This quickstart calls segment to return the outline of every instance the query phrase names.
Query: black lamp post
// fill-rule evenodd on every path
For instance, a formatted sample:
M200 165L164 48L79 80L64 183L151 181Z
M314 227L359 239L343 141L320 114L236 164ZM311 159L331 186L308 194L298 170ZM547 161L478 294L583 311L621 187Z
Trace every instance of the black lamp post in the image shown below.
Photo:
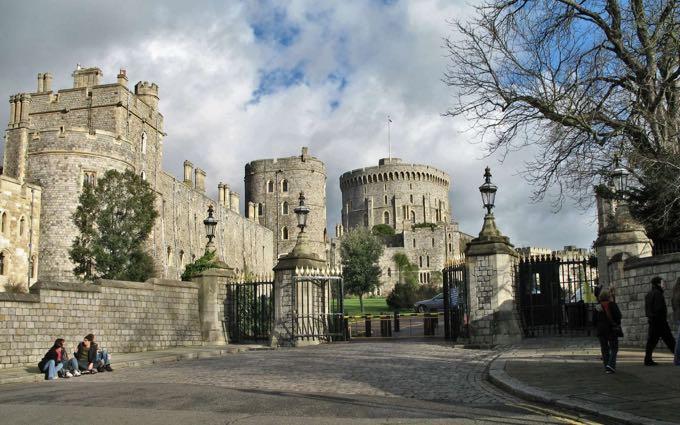
M612 171L611 176L616 191L619 197L622 199L624 194L628 188L628 180L629 172L625 168L620 165L619 157L615 157L615 169Z
M215 231L218 220L213 217L214 210L212 205L209 205L208 210L208 216L203 222L205 226L206 232L206 236L208 240L206 247L206 252L215 252L215 248L213 240L215 236Z
M300 233L303 233L305 228L307 224L307 217L310 211L310 210L305 204L305 197L303 192L300 192L299 199L299 206L294 209L294 211L297 217L298 225L300 229Z
M482 197L483 205L487 210L487 214L491 214L494 207L495 201L495 197L497 190L497 186L491 183L491 178L492 176L489 167L486 167L484 176L485 178L485 182L479 188Z

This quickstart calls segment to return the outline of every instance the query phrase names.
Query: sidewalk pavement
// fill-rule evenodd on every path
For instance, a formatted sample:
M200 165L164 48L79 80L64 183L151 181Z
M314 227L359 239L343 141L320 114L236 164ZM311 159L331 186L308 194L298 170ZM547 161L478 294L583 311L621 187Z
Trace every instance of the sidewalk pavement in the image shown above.
M528 339L497 357L489 366L488 377L491 382L510 392L523 398L573 410L598 414L623 424L680 424L680 367L673 366L671 353L661 341L653 357L660 365L652 367L643 365L644 349L620 347L616 374L606 374L600 359L599 344L595 338L546 338Z
M253 344L237 345L185 347L177 347L163 350L129 353L112 353L111 363L115 373L115 368L125 368L146 366L154 364L186 360L219 357L240 352L260 350L272 350L269 346ZM37 366L34 366L0 369L0 384L35 382L44 380L44 374L39 372Z

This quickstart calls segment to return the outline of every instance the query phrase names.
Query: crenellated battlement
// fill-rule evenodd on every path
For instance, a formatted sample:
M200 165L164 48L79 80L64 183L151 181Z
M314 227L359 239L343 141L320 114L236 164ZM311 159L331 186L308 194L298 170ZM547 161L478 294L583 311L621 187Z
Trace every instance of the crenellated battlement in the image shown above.
M144 81L139 81L135 86L135 95L138 97L149 106L156 110L158 106L158 102L159 98L158 93L159 89L157 84Z

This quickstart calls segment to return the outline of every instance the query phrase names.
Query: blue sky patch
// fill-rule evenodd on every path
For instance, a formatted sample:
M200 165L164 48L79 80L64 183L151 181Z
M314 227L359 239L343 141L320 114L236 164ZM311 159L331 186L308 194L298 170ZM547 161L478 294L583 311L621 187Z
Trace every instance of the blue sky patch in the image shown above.
M292 69L278 68L270 70L263 70L259 71L260 77L257 89L253 91L250 103L255 104L260 101L261 97L269 95L286 88L304 83L305 76L303 64L299 64Z
M287 21L286 11L279 9L273 10L271 15L269 15L265 18L251 24L253 33L258 41L267 42L272 42L281 46L287 47L293 44L298 40L300 33L300 27Z

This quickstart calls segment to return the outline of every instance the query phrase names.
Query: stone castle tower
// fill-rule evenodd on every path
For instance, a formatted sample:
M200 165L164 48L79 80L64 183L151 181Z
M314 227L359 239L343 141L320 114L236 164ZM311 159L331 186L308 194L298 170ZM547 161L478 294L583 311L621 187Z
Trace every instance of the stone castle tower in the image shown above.
M73 265L69 259L68 252L76 230L71 220L83 184L88 184L110 169L122 171L128 168L139 170L154 188L160 170L163 117L157 110L158 100L158 86L140 81L132 92L128 89L126 73L122 69L115 84L99 84L102 73L99 68L79 68L73 72L73 88L53 92L51 85L52 77L50 73L38 74L37 92L12 96L10 103L10 121L5 149L4 174L24 178L43 187L41 225L39 274L41 279L60 280L73 280Z
M139 82L130 91L125 70L121 70L115 83L101 83L102 71L98 68L78 68L73 72L73 88L52 91L50 73L38 74L37 90L33 93L23 93L10 97L10 120L6 136L3 175L34 184L42 188L38 275L41 280L74 281L73 266L68 254L77 230L72 222L72 216L78 204L83 185L92 184L108 170L132 170L142 176L157 193L155 208L160 214L149 237L147 249L156 262L156 276L177 279L186 265L203 254L205 245L205 233L202 222L209 204L216 206L216 215L221 222L217 235L218 255L238 271L269 272L273 264L273 236L271 231L238 215L238 193L230 192L224 200L226 185L220 184L218 202L206 196L206 172L186 161L183 182L162 170L163 118L158 109L159 89L155 83Z
M298 206L299 192L304 192L306 199L305 203L311 210L306 231L309 235L311 247L321 258L325 258L326 226L326 169L323 162L310 155L307 148L303 147L300 155L284 158L258 160L252 161L245 166L245 197L246 215L257 222L273 231L275 235L275 256L279 257L291 251L295 245L298 230L296 216L293 210Z
M404 163L398 158L380 159L378 166L359 169L344 173L340 178L340 186L342 193L342 224L345 229L351 229L358 226L369 227L379 224L388 224L397 231L403 231L406 226L421 223L449 223L450 217L448 194L451 179L446 173L431 166Z
M379 159L378 166L363 168L344 173L340 177L340 187L342 194L342 224L336 226L335 236L341 239L344 232L359 227L371 228L380 224L387 225L395 229L395 236L384 239L385 249L379 262L382 272L380 294L386 294L391 290L399 278L394 258L397 253L405 254L411 263L419 267L419 283L440 284L441 272L448 260L459 257L471 237L459 231L458 224L452 221L449 198L450 178L448 174L436 168L426 165L403 163L399 158ZM334 243L331 248L331 263L339 262L338 244Z

